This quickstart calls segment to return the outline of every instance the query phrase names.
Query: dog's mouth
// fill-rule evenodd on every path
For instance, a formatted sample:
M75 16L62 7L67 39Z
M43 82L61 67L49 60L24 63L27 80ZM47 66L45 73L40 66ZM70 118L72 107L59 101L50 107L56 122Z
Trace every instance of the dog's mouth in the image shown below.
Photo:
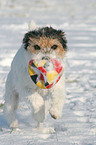
M51 59L47 56L45 56L41 58L43 59L41 60L47 60Z
M59 60L51 59L48 57L44 57L43 60L38 60L34 59L36 60L33 59L29 61L28 70L29 70L29 74L33 82L40 88L45 89L49 89L57 83L60 79L63 73L64 69L63 65Z

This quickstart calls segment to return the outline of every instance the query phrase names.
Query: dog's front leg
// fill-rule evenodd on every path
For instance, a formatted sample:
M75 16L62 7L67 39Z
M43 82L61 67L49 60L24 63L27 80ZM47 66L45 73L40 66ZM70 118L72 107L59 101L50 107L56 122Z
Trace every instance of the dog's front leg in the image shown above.
M54 119L58 119L61 118L63 106L65 101L65 94L66 96L65 92L65 88L64 79L61 79L54 87L52 93L52 105L50 110L50 114Z
M64 103L65 98L64 100L65 96L64 91L60 88L56 87L52 95L52 106L50 110L50 115L55 119L60 119L62 115L62 111Z
M38 126L44 121L45 117L45 106L44 101L42 97L43 96L41 96L36 92L32 93L29 93L31 94L26 96L26 98L29 105L30 103L30 105L32 109L32 114L35 120L37 121L38 125Z

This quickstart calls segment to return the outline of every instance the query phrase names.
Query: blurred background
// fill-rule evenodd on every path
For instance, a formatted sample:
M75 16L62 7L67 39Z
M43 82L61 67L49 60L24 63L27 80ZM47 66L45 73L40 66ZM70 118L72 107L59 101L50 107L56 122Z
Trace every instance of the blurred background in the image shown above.
M28 30L28 25L31 20L36 23L38 27L47 26L52 26L57 29L61 29L65 32L68 42L68 52L66 58L66 67L65 71L66 75L66 91L67 95L66 104L63 111L63 117L58 125L65 124L66 128L65 130L63 125L61 131L59 125L56 131L60 130L63 134L58 135L59 139L64 140L68 143L73 144L71 143L86 145L90 144L95 145L96 143L96 0L0 0L0 102L4 104L4 99L3 95L5 90L5 83L8 73L10 69L11 62L14 56L20 47L22 43L23 36ZM2 123L2 110L1 113L1 118L0 126ZM4 140L0 140L2 144ZM56 138L54 135L52 139ZM49 137L49 142L51 139ZM62 137L66 136L66 138Z
M22 0L24 1L16 0L0 0L0 18L13 19L19 19L18 21L22 22L22 20L26 22L32 20L36 21L39 24L51 25L52 24L62 24L66 23L70 24L75 23L88 23L95 22L96 20L96 1L94 0L73 0L75 1L67 0L29 0Z

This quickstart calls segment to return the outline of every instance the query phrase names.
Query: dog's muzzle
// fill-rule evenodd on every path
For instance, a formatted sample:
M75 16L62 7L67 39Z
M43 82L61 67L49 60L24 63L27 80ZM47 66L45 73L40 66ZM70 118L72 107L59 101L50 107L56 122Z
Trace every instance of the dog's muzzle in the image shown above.
M41 58L43 59L41 60L47 60L51 59L47 56L45 56Z

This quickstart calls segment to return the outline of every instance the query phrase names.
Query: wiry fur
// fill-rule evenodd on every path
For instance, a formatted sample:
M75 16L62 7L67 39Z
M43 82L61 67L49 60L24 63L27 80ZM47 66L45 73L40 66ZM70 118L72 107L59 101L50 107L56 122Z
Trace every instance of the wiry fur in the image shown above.
M43 37L44 37L56 39L57 38L59 40L63 47L66 52L67 50L67 46L66 45L67 41L65 37L65 35L63 31L54 29L51 27L45 27L43 28L42 28L37 31L38 30L31 31L25 34L25 36L23 40L24 46L25 44L25 49L27 49L27 46L28 48L30 38L40 39L38 38Z
M24 99L29 105L31 108L33 117L37 122L39 124L43 122L46 116L46 114L49 110L50 115L55 119L59 119L61 117L63 105L65 101L65 78L64 73L60 80L53 88L44 90L37 87L31 79L28 73L28 64L30 60L35 58L40 59L46 55L52 59L55 58L55 59L59 56L61 59L61 54L59 54L59 51L54 50L51 51L52 48L50 48L54 43L58 44L58 50L61 49L61 51L65 52L67 50L66 41L64 34L61 30L56 30L51 27L50 28L46 27L38 30L36 30L29 32L24 36L23 43L21 47L14 58L12 63L11 65L11 69L8 75L7 81L6 82L5 93L5 97L4 114L6 119L10 125L12 127L16 127L18 126L18 122L16 118L16 110L20 99ZM44 38L43 44L46 40L46 44L50 46L46 47L46 49L42 48L42 50L36 50L35 51L33 43L40 43L39 40L42 41L40 40ZM50 45L47 43L49 43L49 39L53 39L51 40ZM58 39L58 43L54 42L54 38L56 42ZM34 38L36 39L34 41L33 37ZM62 59L63 63L65 62ZM60 49L59 46L59 44L60 45ZM63 48L63 50L62 50L62 46ZM29 40L31 39L32 41Z

